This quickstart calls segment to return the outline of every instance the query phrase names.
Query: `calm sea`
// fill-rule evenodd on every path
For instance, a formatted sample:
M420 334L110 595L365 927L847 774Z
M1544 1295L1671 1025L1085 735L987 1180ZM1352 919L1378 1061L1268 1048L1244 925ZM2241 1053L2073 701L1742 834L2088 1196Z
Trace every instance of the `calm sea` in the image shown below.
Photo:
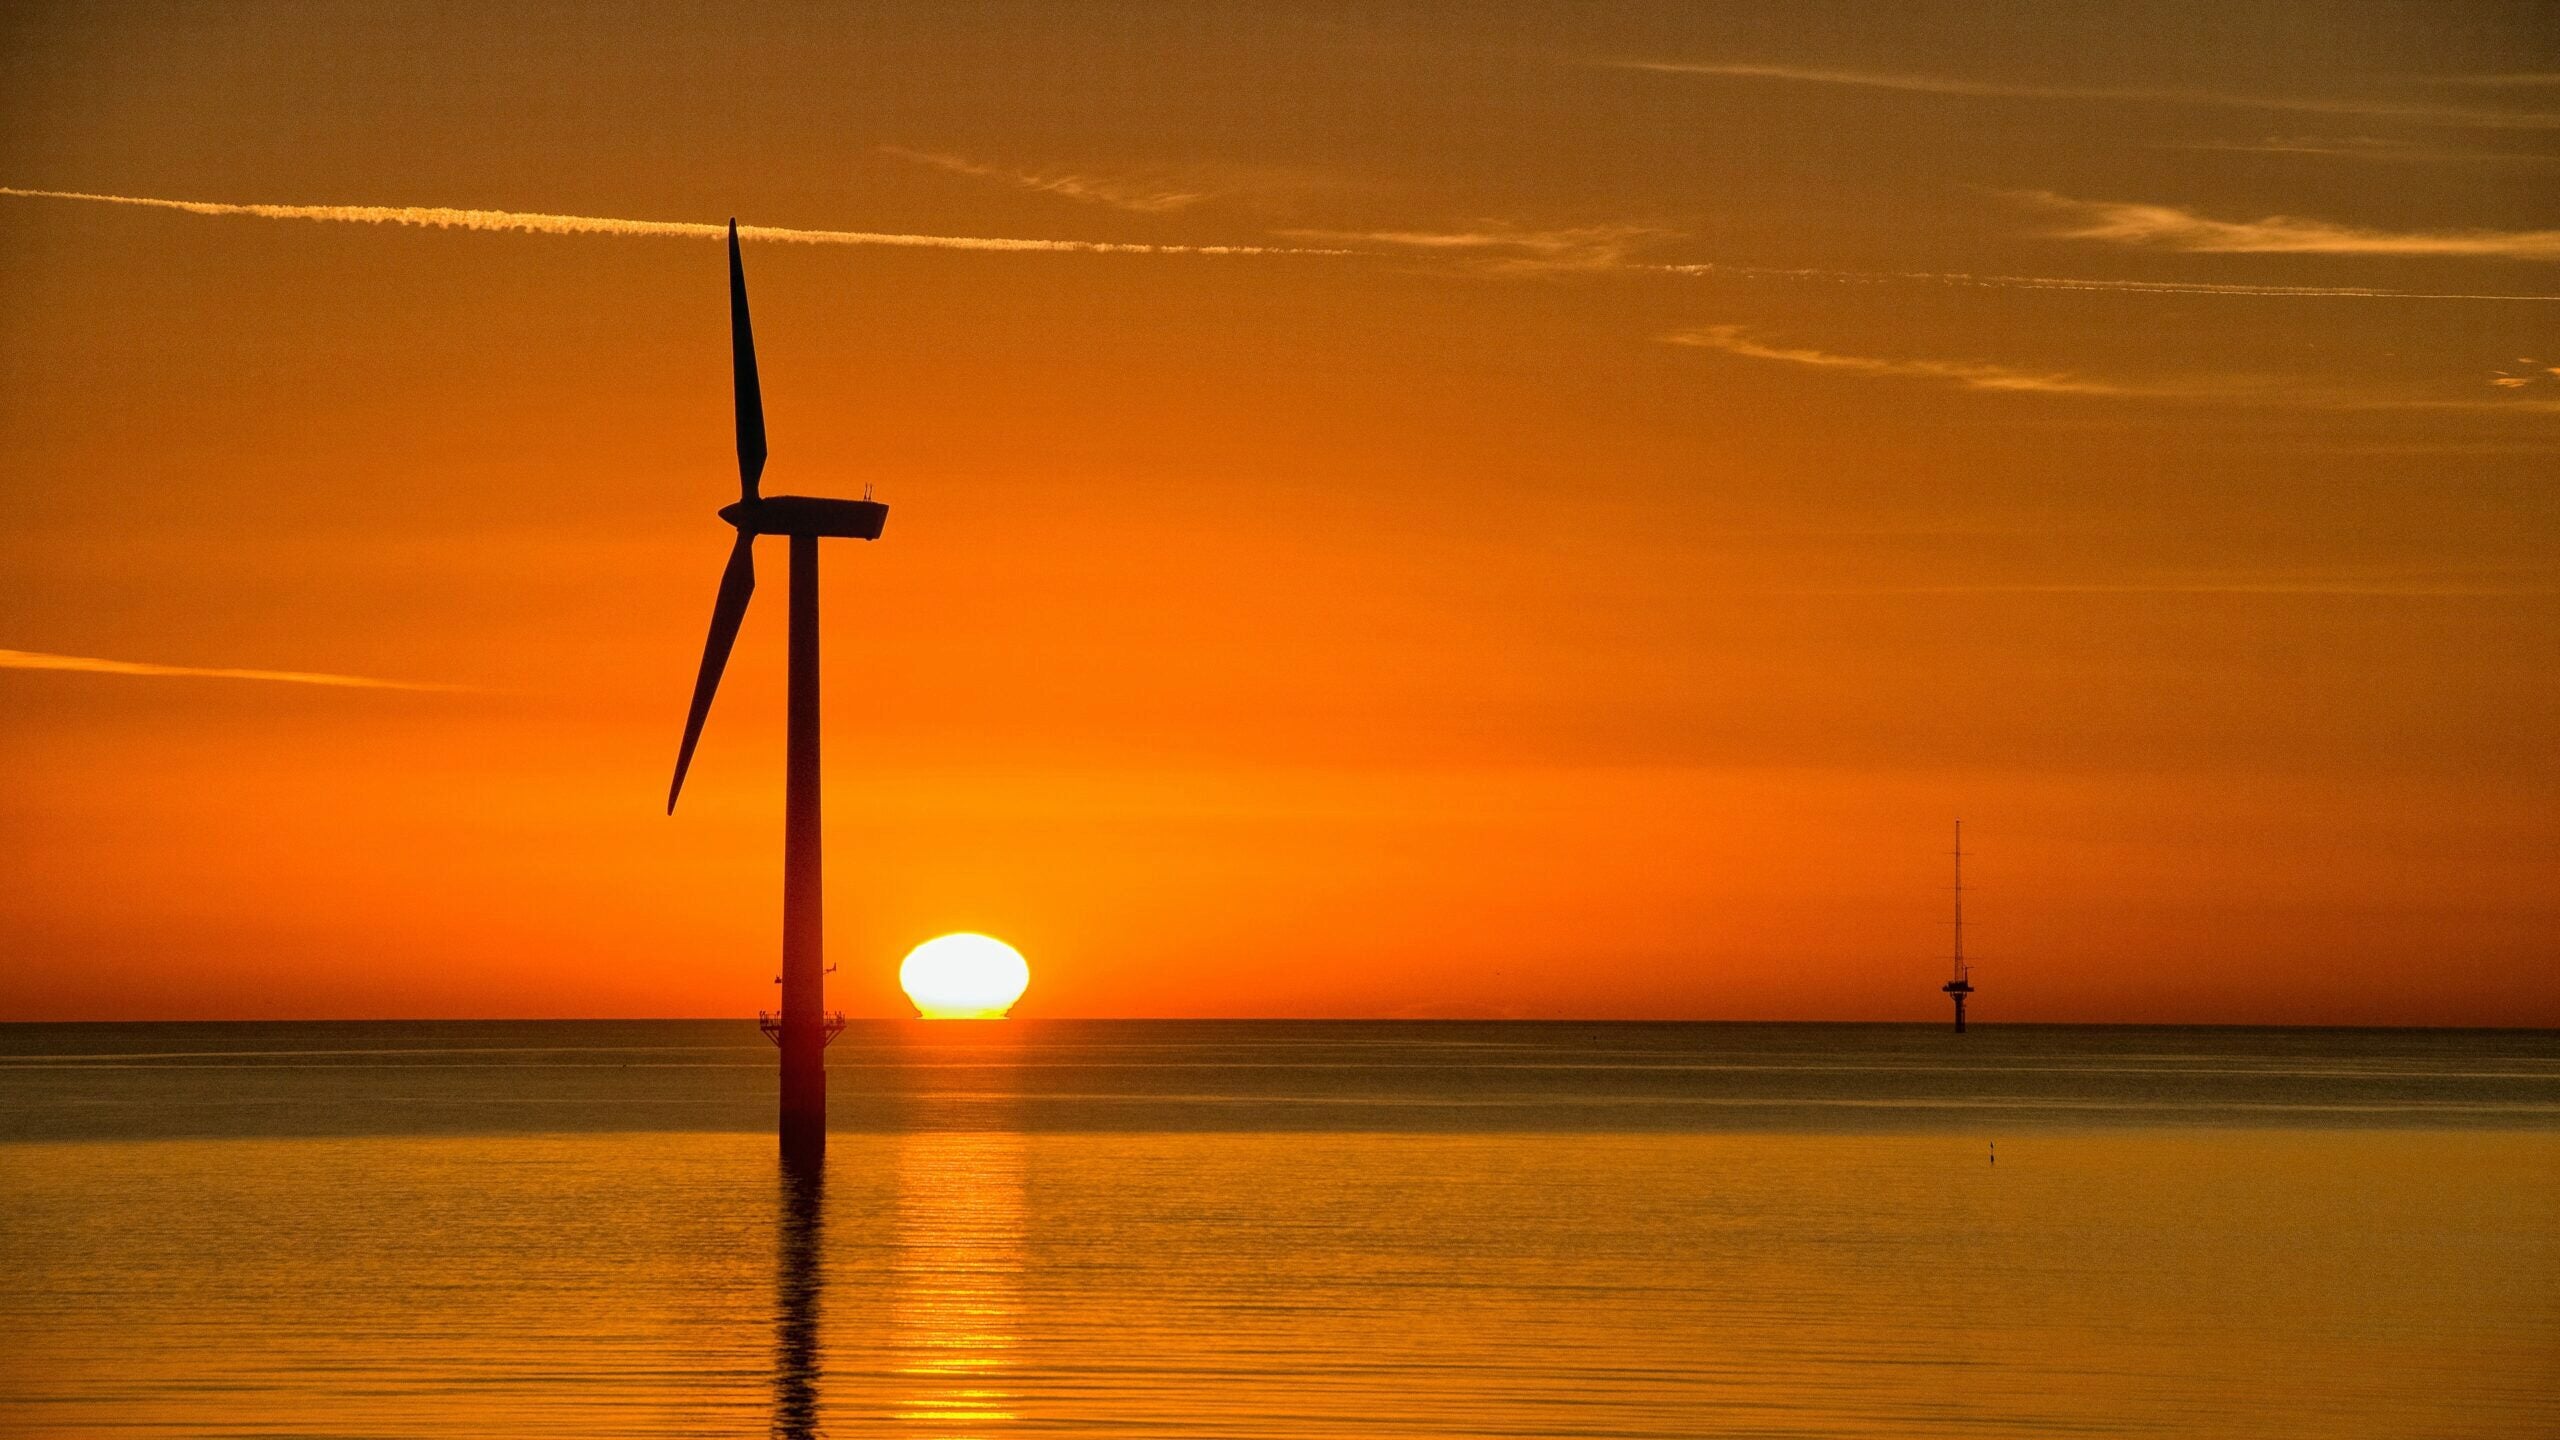
M2516 1033L1823 1026L1049 1022L857 1025L831 1051L835 1135L823 1172L786 1174L773 1155L773 1053L750 1025L692 1022L0 1026L0 1433L48 1436L1874 1436L2515 1437L2560 1435L2560 1034Z

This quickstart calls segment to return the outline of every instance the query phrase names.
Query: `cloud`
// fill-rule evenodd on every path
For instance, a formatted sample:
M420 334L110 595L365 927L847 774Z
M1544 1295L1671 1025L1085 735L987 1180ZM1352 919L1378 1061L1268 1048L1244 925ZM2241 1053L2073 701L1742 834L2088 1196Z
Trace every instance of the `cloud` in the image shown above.
M2428 83L2459 86L2500 88L2550 86L2560 86L2560 71L2539 71L2472 74L2441 74L2416 77Z
M2451 598L2521 598L2560 595L2560 577L2549 564L2446 564L2324 565L2207 570L2138 570L2118 578L2058 581L1966 581L1942 584L1862 585L1794 590L1788 593L1856 595L2221 595Z
M2265 253L2392 256L2445 256L2560 261L2560 230L2389 231L2280 215L2249 221L2216 220L2176 206L2131 202L2083 201L2047 192L2025 192L2020 198L2070 218L2055 236L2200 253Z
M2476 164L2537 167L2560 165L2560 155L2518 150L2489 150L2450 145L2424 144L2406 140L2364 136L2275 136L2252 142L2194 142L2165 147L2189 151L2306 156L2383 163L2442 164Z
M2545 390L2553 388L2560 382L2560 367L2529 357L2520 357L2514 362L2518 369L2499 368L2487 382L2494 387L2511 391L2528 389Z
M1226 192L1216 187L1170 180L1104 176L1058 171L1018 171L976 162L957 155L886 145L878 147L883 154L967 177L994 180L1066 199L1141 213L1162 213L1183 209Z
M2158 380L2118 380L2087 376L2065 370L2031 369L1984 361L1869 357L1766 342L1753 338L1743 326L1720 325L1662 335L1663 342L1763 360L1867 376L1935 381L1987 392L2270 406L2335 411L2432 411L2560 414L2560 400L2461 399L2372 393L2286 377L2243 375L2210 375Z
M1611 68L1671 74L1763 80L1966 97L2118 101L2378 118L2437 125L2526 130L2560 129L2560 113L2507 110L2381 100L2338 100L2246 94L2159 87L2017 83L1930 75L1766 64L1615 60L1598 62Z
M1862 586L1790 590L1782 593L1813 595L1959 596L1964 595L2218 595L2404 598L2535 598L2560 595L2560 585L2507 585L2421 579L2402 580L2361 578L2353 574L2320 575L2279 573L2262 576L2247 575L2176 577L2118 582Z
M178 666L7 649L0 649L0 669L44 670L134 677L231 679L334 687L418 691L457 691L464 687L325 673L217 667Z
M1285 237L1341 246L1376 247L1465 258L1484 270L1515 274L1628 268L1626 257L1644 245L1677 233L1647 226L1621 224L1535 229L1500 221L1486 221L1464 230L1380 230L1360 231L1297 229L1276 232Z
M1533 230L1505 222L1484 222L1472 228L1455 230L1283 230L1280 236L1361 250L1389 249L1458 258L1487 273L1521 275L1566 272L1622 272L1749 279L1779 279L1841 284L1925 284L1992 289L2275 298L2438 300L2554 303L2560 293L2416 291L2373 286L2301 285L1905 271L1876 271L1758 265L1714 261L1674 262L1634 259L1644 247L1680 236L1678 231L1626 223Z
M138 197L0 186L0 196L72 200L170 210L205 216L234 216L554 235L598 235L718 239L726 234L724 225L440 207L248 204ZM743 239L818 245L911 247L970 251L1129 254L1255 255L1335 253L1265 246L1193 245L933 235L741 225L738 232Z
M2278 298L2331 298L2505 302L2560 302L2560 294L2501 292L2429 292L2365 286L2294 285L2140 280L2099 277L1984 275L1961 272L1860 271L1744 265L1715 262L1633 263L1624 268L1682 275L1798 279L1843 283L1911 282L1982 288Z
M2090 380L2061 371L2033 371L1993 363L1920 359L1887 359L1840 354L1810 348L1773 345L1750 338L1742 326L1724 325L1674 333L1663 337L1668 343L1712 349L1739 356L1875 376L1899 376L1948 381L1968 389L2086 395L2124 395L2148 392L2106 382Z

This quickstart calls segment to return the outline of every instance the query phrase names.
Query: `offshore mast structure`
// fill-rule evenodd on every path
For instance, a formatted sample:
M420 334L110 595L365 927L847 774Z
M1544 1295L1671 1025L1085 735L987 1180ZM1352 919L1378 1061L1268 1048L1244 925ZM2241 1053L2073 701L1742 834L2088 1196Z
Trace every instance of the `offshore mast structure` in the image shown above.
M888 507L865 496L863 500L761 494L760 483L768 456L765 422L737 227L733 218L727 236L734 397L742 498L717 514L737 532L719 588L667 800L671 816L755 586L752 542L762 534L788 537L789 593L781 1010L760 1015L760 1027L780 1048L779 1141L786 1163L814 1162L823 1156L826 1139L825 1048L845 1029L843 1015L824 1009L823 903L819 698L819 539L827 537L878 540Z
M1963 1034L1966 1029L1966 998L1974 989L1969 978L1969 967L1965 957L1963 940L1961 819L1955 822L1954 868L1953 972L1951 981L1940 988L1954 1000L1954 1033Z

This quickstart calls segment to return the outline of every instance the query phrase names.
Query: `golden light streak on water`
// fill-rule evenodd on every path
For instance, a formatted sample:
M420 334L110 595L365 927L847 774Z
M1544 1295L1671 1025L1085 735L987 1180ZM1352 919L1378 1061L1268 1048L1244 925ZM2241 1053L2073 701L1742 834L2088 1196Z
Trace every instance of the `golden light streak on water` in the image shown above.
M1016 1420L1016 1396L1006 1385L1016 1343L1024 1237L1024 1141L1021 1135L981 1132L908 1134L897 1139L897 1251L892 1270L892 1325L897 1374L908 1387L897 1401L897 1417L957 1440L974 1440Z

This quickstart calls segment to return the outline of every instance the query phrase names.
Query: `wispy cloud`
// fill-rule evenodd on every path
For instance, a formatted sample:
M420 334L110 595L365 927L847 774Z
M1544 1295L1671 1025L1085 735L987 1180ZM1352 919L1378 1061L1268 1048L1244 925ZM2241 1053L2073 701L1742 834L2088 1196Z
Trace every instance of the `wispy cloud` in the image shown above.
M2369 136L2274 136L2251 142L2195 142L2166 147L2185 151L2302 156L2374 163L2491 165L2496 166L2543 167L2560 165L2560 155L2523 150L2497 150Z
M1921 271L1878 271L1762 265L1716 261L1661 261L1638 258L1645 249L1680 238L1678 231L1638 224L1605 224L1537 229L1499 221L1485 221L1466 228L1381 230L1291 229L1276 234L1359 251L1392 251L1457 259L1482 272L1505 275L1618 272L1744 279L1768 279L1838 284L1918 284L2010 290L2309 299L2455 300L2481 302L2556 302L2560 294L2503 292L2421 291L2375 286L2273 284ZM2049 203L2059 198L2039 194L2030 198Z
M1644 245L1674 236L1676 232L1643 225L1617 224L1537 229L1501 221L1485 221L1459 230L1343 230L1295 229L1276 232L1285 237L1332 245L1385 249L1463 258L1480 268L1502 273L1588 271L1627 268L1628 257Z
M2054 232L2057 237L2201 253L2263 253L2387 256L2433 256L2549 260L2560 259L2560 230L2484 230L2394 231L2281 215L2246 221L2217 220L2180 207L2148 203L2080 200L2045 192L2027 192L2021 198L2067 217L2066 228Z
M0 669L39 670L134 677L173 678L201 678L273 682L331 687L417 691L456 691L466 687L326 673L219 667L180 666L7 649L0 649Z
M958 155L883 144L880 153L961 176L996 181L1043 194L1140 213L1162 213L1184 209L1224 193L1219 187L1161 176L1103 175L1056 170L1017 170L978 162Z
M2511 391L2529 389L2546 390L2560 384L2560 366L2531 357L2517 357L2513 369L2501 367L2494 372L2489 382L2493 387Z
M1662 337L1669 343L1711 349L1744 357L1873 376L1899 376L1943 381L1978 390L2112 396L2150 392L2109 382L2088 379L2063 371L2033 370L1986 362L1921 359L1890 359L1843 354L1806 347L1773 344L1752 338L1743 326L1725 325L1677 332Z
M554 235L597 235L715 239L726 235L725 227L717 224L440 207L254 204L168 199L0 186L0 196L81 201L168 210L203 216L231 216ZM1328 253L1298 248L1239 245L1195 245L940 235L741 225L738 232L745 239L814 245L910 247L968 251L1139 254L1254 255Z
M2107 582L1997 583L1856 586L1792 589L1789 594L1908 596L2023 595L2038 596L2156 596L2160 595L2380 598L2538 598L2560 595L2560 585L2500 583L2452 578L2371 576L2356 572L2271 572L2263 574L2212 574L2172 575Z
M2431 411L2542 414L2560 413L2560 400L2411 396L2355 390L2315 381L2264 375L2207 375L2140 380L2094 377L2067 370L2027 368L1989 361L1861 356L1760 340L1742 326L1720 325L1670 333L1661 337L1666 343L1718 351L1736 356L1865 376L1933 381L1986 392L2285 407L2330 411Z
M2496 88L2560 86L2560 70L2471 74L2439 74L2416 77L2429 83L2460 86Z
M1624 268L1690 276L1795 279L1847 284L1920 283L1979 288L2311 299L2453 300L2487 302L2560 302L2560 293L2414 291L2372 286L2292 285L2143 280L2100 277L1989 275L1958 272L1872 271L1761 266L1715 262L1666 263L1634 262Z
M2167 87L2054 84L1984 80L1935 75L1755 63L1612 60L1598 62L1611 68L1661 73L1811 84L1966 97L2135 102L2389 119L2425 124L2523 130L2560 129L2560 113L2498 109L2386 100L2276 96Z

